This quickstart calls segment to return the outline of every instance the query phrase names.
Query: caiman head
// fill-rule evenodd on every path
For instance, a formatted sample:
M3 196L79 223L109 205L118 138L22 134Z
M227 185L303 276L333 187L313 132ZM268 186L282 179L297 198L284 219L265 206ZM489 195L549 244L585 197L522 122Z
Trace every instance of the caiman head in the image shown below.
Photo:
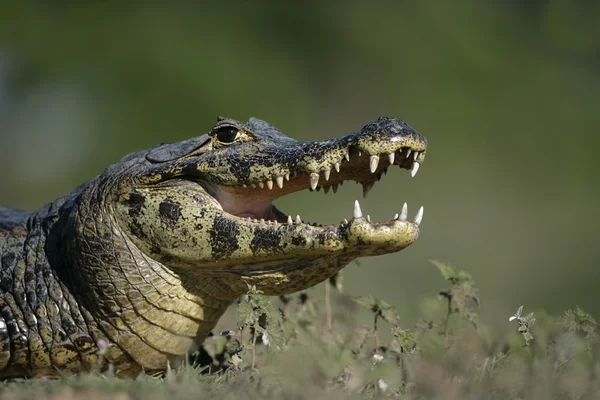
M221 118L208 134L181 142L162 145L127 156L80 189L70 210L63 235L74 286L102 331L97 336L117 345L105 357L123 370L125 353L147 371L164 368L166 362L195 349L208 334L227 307L252 284L268 295L287 294L310 287L328 278L358 257L397 252L417 240L423 213L422 207L413 219L408 219L406 204L390 222L373 222L364 216L357 201L350 218L335 225L318 226L305 223L277 209L272 202L280 197L301 190L335 190L345 181L351 180L362 183L365 195L391 165L406 169L414 176L426 156L426 139L401 120L383 116L354 133L336 139L307 142L292 139L264 121L252 118L247 123Z
M303 223L299 216L293 217L277 209L272 203L275 199L300 190L336 190L347 179L362 183L364 196L391 166L408 169L414 177L425 157L427 141L402 120L382 116L359 131L336 139L304 142L290 138L268 123L252 117L246 124L230 119L221 118L209 133L187 141L160 145L148 151L142 164L137 162L130 169L119 167L117 182L111 204L121 227L131 241L149 257L173 269L208 275L231 275L227 282L233 298L245 292L250 283L271 296L303 290L325 279L357 257L397 252L417 240L423 212L422 207L413 219L407 219L407 205L389 222L371 222L361 211L358 201L347 207L354 214L337 225L319 226Z

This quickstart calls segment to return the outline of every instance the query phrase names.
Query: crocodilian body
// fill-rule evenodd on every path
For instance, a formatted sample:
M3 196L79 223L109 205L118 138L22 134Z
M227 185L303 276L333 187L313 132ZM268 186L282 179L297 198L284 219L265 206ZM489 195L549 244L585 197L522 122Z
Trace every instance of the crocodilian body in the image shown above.
M407 218L406 204L392 221L376 223L364 218L357 201L354 205L353 217L333 226L313 226L284 214L271 203L274 199L302 189L333 191L346 180L362 182L365 195L392 164L416 173L425 156L426 139L401 120L383 116L354 133L336 139L310 142L295 141L264 121L252 118L245 124L221 117L210 133L178 143L163 144L145 151L130 154L72 192L30 214L0 206L0 378L56 374L61 370L76 372L111 363L124 377L163 369L197 349L229 305L252 284L269 295L287 294L307 288L327 279L357 257L397 252L417 240L422 208L412 220ZM108 344L103 360L98 360L98 343Z

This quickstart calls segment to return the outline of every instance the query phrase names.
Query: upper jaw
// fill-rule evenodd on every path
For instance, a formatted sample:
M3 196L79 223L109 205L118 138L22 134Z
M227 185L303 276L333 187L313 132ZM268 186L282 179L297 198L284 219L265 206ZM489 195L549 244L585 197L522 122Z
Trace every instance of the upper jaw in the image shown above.
M269 140L254 143L255 150L249 153L240 147L238 159L234 154L230 154L230 162L238 166L231 171L246 169L243 174L208 184L210 194L221 206L224 211L235 216L258 222L262 219L266 222L286 223L289 219L274 207L271 202L290 193L306 189L319 191L322 187L327 193L331 188L335 192L344 181L353 180L362 184L364 197L370 191L376 181L380 180L390 166L394 165L410 171L414 177L425 158L427 143L425 138L416 132L405 122L397 119L382 117L358 131L336 139L322 141L302 142L291 139L282 145ZM211 179L210 172L205 178Z
M291 191L327 186L349 179L359 181L368 180L371 174L380 172L391 164L415 171L424 159L427 146L426 139L402 120L386 117L381 118L365 126L361 130L336 139L306 142L298 141L285 136L279 138L265 137L255 133L257 140L230 147L221 153L207 154L200 162L197 170L215 185L254 188L282 189L287 186L291 178L301 174L311 178L296 187ZM291 190L275 191L282 196ZM365 155L369 156L366 161L359 158ZM336 181L335 176L341 169L341 174ZM335 181L326 184L331 176ZM227 165L223 165L223 158L227 158Z

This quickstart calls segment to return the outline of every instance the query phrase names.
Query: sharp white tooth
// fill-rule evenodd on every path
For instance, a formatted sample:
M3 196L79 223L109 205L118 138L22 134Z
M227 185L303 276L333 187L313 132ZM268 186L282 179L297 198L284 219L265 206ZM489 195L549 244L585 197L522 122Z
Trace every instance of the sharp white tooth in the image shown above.
M329 191L331 187L332 186L325 186L327 187L323 187L324 192L326 195Z
M262 217L260 220L261 225L262 224L266 223L265 222L265 221Z
M420 224L422 221L424 209L423 206L421 206L417 213L417 214L413 220L413 221L416 225L420 225Z
M420 165L417 161L413 162L411 172L411 177L414 177L417 173Z
M337 184L333 184L335 185L332 185L333 192L336 193L338 189L339 185Z
M367 215L367 221L370 223L371 222L370 215Z
M326 169L322 172L324 173L325 180L328 181L330 177L331 170L330 169Z
M371 173L374 173L376 170L378 166L379 160L379 156L377 155L371 155L370 158L370 169Z
M344 219L344 223L347 224L348 224L348 220L346 219Z
M402 221L406 221L407 217L408 210L407 209L407 203L404 203L401 211L399 219Z
M354 206L353 214L355 219L360 218L362 218L362 213L358 200L356 200Z
M334 165L336 172L338 172L339 174L340 170L340 163L338 162L337 161Z
M349 163L350 159L349 151L347 148L346 150L345 158Z
M407 159L409 157L411 153L411 149L408 149L406 157Z
M264 182L259 182L258 185L261 189L264 188Z
M302 222L301 219L299 215L297 215L296 219L296 223L299 224L303 223Z
M273 189L273 182L272 180L268 180L266 183L268 188L271 190Z
M277 220L276 220L272 223L276 226L278 226L278 224L279 224Z
M246 184L242 184L243 189L244 188L247 188L247 185Z
M291 225L292 223L293 225L293 220L291 216L292 215L289 215L287 221L287 223Z
M413 155L414 160L416 161L419 155L419 152L414 152Z
M285 179L285 180L289 181L290 179L290 175L291 174L287 173L284 175Z
M252 188L256 188L257 187L256 184L253 183L249 186Z
M390 165L393 165L395 160L395 153L393 152L389 153L388 152L388 156Z
M394 220L399 218L399 214L397 212L394 216L393 220L394 218Z
M363 191L363 197L366 198L366 197L369 192L373 187L374 186L374 182L364 182L362 183Z
M318 184L319 180L319 173L311 173L310 176L310 185L313 191L314 190L315 190Z
M283 187L284 179L282 176L277 176L276 179L277 184L280 189L284 188Z

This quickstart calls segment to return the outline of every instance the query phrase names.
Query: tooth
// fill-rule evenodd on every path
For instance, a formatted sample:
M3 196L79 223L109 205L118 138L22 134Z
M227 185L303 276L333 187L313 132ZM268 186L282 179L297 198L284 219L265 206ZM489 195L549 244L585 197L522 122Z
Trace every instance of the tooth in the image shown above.
M322 172L324 172L324 176L326 181L328 181L330 177L331 170L330 169L326 169Z
M370 215L367 215L367 221L370 223L371 222Z
M411 172L411 177L414 177L417 173L420 165L417 161L413 162Z
M373 188L374 184L374 182L364 182L362 183L363 189L363 196L365 199L369 191Z
M271 190L272 190L273 186L273 182L272 180L268 180L266 183L268 188Z
M293 225L293 220L291 216L292 215L288 215L287 223L291 225L292 223Z
M393 165L395 160L395 153L393 152L389 153L388 152L388 156L390 165Z
M288 173L285 174L285 178L288 182L290 179L290 174Z
M377 155L371 155L370 158L370 169L371 173L374 173L376 171L379 161L379 156Z
M257 186L257 185L253 183L249 186L252 188L256 188Z
M327 187L323 187L324 192L326 195L329 191L331 187L332 186L325 186Z
M243 189L244 188L247 188L247 185L246 184L242 184Z
M319 180L319 173L311 173L310 176L310 185L313 191L314 190L315 190L318 184Z
M284 179L282 176L277 176L276 179L277 184L280 189L284 188L283 187Z
M262 217L260 220L261 225L262 224L266 223L265 222L265 221Z
M417 214L413 220L413 221L416 225L420 225L420 224L422 221L424 209L423 206L421 206L417 213Z
M276 220L272 223L276 226L278 226L278 224L279 224L277 220Z
M397 212L394 216L393 220L394 218L394 220L399 218L399 214Z
M348 224L348 220L346 219L344 219L344 223L347 224Z
M261 189L264 188L264 182L259 182L258 185Z
M399 219L402 221L406 221L407 217L407 203L404 203L401 211Z
M354 212L353 210L354 217L355 219L360 218L362 218L362 212L360 208L360 206L358 200L356 200L354 206Z
M336 172L338 172L339 174L340 168L340 163L338 162L337 161L334 165Z
M303 223L302 222L301 219L299 215L297 215L296 219L296 223L299 224Z
M333 184L335 185L332 185L333 192L336 193L338 189L339 185L337 184Z
M416 161L419 155L419 152L414 152L413 157L415 161Z
M346 149L345 159L349 162L350 160L349 149Z
M358 151L358 156L361 157L362 156L362 152L360 151Z
M407 159L409 157L411 153L411 149L408 149L406 157Z

